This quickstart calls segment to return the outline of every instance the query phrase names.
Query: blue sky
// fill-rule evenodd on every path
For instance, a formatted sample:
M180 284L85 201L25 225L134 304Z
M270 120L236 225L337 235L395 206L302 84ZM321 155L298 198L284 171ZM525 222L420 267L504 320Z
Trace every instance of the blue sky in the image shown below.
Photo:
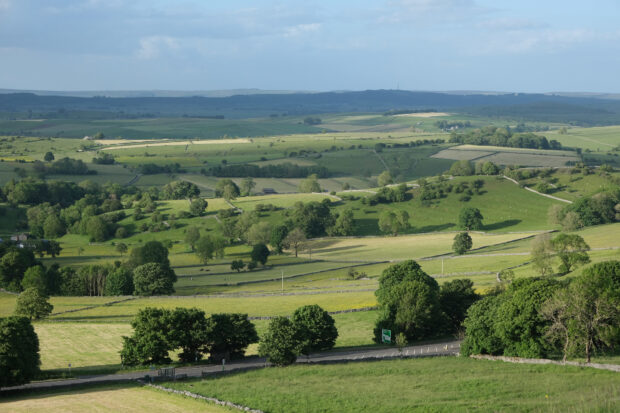
M560 91L620 92L620 0L579 1L436 0L322 1L218 0L0 0L0 88L59 90L200 90L247 88L298 90L352 90L400 88L410 90L479 90L537 92Z

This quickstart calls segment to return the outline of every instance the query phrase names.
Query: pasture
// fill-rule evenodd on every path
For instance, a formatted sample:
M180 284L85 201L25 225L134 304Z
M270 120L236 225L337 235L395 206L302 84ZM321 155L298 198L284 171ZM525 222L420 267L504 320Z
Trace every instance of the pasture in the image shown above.
M378 222L381 212L385 210L404 210L408 212L411 227L407 232L418 233L458 230L458 212L465 207L474 207L479 209L484 217L483 230L487 232L528 231L551 229L556 227L547 223L547 213L550 206L558 202L527 191L512 183L499 177L475 177L484 181L484 186L480 195L474 195L467 201L462 201L462 195L454 192L446 193L445 197L424 202L419 197L419 189L413 189L413 200L389 204L365 205L360 198L367 195L362 193L351 193L355 200L339 206L337 208L349 208L353 210L356 221L355 235L374 235L378 233ZM463 178L459 177L449 182L456 185L460 182L472 182L473 178Z
M10 397L2 401L0 406L4 411L13 413L80 412L88 411L93 412L120 412L118 411L165 413L171 412L180 413L191 411L210 413L216 413L231 412L232 410L202 401L165 393L146 387L141 387L131 384L109 385L76 389L29 393L27 398L22 395Z
M269 412L323 412L327 411L350 412L368 411L379 412L442 411L585 411L616 411L620 406L620 376L614 372L563 366L522 365L454 357L413 359L310 366L301 365L284 368L263 369L208 380L171 383L171 388L186 389L206 396L229 400Z

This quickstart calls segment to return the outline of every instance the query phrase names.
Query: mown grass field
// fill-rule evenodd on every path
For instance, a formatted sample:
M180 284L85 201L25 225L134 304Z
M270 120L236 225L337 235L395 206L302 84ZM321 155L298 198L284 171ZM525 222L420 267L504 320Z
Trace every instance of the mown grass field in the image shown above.
M130 321L139 309L146 307L173 308L178 307L195 307L203 310L208 314L224 312L246 313L253 316L291 315L296 308L309 304L317 304L329 311L336 311L374 306L376 301L373 291L356 291L349 293L307 294L301 295L279 295L257 296L250 299L246 297L207 296L167 297L162 296L141 298L108 306L103 306L72 313L60 314L49 318L54 321L73 320L79 320L99 322L108 321Z
M17 413L78 412L143 412L164 413L170 412L181 413L190 411L194 412L215 413L232 412L229 408L221 407L213 404L159 391L151 388L128 384L121 385L111 385L45 392L33 392L23 395L10 397L0 402L0 408L5 412Z
M323 412L327 411L350 412L370 411L374 412L453 411L555 411L560 412L597 411L612 412L620 408L620 375L612 372L561 366L516 365L498 362L449 357L443 358L413 359L314 366L299 366L265 369L201 381L171 383L172 387L233 401L269 412Z

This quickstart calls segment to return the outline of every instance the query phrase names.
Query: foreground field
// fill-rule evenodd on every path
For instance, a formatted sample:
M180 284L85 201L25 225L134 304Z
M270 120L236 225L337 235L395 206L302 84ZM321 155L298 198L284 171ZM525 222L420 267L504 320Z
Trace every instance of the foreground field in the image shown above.
M26 412L121 412L147 412L151 413L164 412L185 412L192 411L210 413L230 412L230 409L184 397L160 392L153 389L137 387L106 386L91 389L75 390L42 394L29 395L28 399L12 398L0 404L0 411L17 413Z
M313 366L296 366L283 369L266 369L209 380L187 383L174 383L169 386L239 403L269 412L358 412L465 411L469 410L484 411L616 411L620 406L620 375L612 372L559 366L516 365L498 362L473 360L462 358L434 358Z

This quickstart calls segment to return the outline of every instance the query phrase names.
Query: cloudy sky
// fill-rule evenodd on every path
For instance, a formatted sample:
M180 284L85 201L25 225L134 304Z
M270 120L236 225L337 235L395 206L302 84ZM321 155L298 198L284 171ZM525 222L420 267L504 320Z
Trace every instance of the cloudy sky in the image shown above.
M524 92L569 91L620 92L620 0L577 1L573 0L290 0L283 1L259 0L0 0L0 88L58 90L200 90L246 88L298 90L356 90L371 89L519 91Z

